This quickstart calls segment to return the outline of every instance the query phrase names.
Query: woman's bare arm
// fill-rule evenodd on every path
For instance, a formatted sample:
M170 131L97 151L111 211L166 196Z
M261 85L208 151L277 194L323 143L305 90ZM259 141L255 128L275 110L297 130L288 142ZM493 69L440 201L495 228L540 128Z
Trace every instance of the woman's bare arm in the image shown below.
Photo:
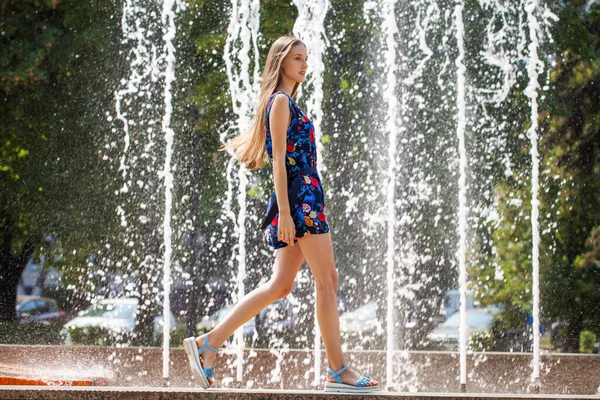
M287 140L286 136L290 118L289 99L283 94L279 94L275 96L269 117L269 122L272 141L273 167L274 181L275 189L279 211L279 226L278 233L279 239L293 245L293 241L295 236L295 228L291 216L291 212L289 204L287 174L285 165Z

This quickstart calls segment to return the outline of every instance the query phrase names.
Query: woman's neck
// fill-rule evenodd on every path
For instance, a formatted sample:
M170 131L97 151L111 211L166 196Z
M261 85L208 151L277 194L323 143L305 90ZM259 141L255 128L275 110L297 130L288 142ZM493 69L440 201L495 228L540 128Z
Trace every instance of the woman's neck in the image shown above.
M286 93L287 95L291 96L294 88L295 82L281 82L277 85L276 90L277 91L282 91Z

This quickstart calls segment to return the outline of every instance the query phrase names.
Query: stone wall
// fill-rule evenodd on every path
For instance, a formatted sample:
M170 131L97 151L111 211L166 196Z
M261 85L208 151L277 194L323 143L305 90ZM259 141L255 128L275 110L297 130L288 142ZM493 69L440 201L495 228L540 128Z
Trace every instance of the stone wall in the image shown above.
M0 363L37 371L40 375L69 378L103 378L106 386L164 386L162 348L120 348L65 346L22 346L0 345ZM292 350L284 351L244 350L243 383L236 381L236 357L233 352L222 349L218 356L215 371L216 378L214 387L234 388L307 390L322 388L323 379L319 379L319 385L312 386L314 378L312 351ZM436 393L459 393L459 358L456 352L409 352L395 354L394 391L412 391ZM500 393L525 394L530 380L532 355L525 353L474 353L468 355L467 375L467 393ZM541 393L557 394L595 395L600 385L600 355L590 355L550 354L541 356ZM354 368L379 380L382 388L386 389L386 353L379 351L346 351L347 360ZM172 348L170 352L170 367L168 385L172 387L195 387L185 352L179 348ZM321 375L326 371L326 357L323 351Z

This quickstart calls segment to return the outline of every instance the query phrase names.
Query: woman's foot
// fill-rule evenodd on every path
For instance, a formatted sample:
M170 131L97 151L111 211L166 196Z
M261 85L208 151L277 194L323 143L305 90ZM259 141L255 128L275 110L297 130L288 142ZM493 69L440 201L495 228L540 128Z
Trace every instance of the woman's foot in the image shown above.
M199 358L202 368L213 368L215 361L217 353L207 348L199 356ZM196 343L199 350L207 339L212 347L212 341L208 334L204 334L196 338ZM213 378L208 376L208 381L212 387L213 382Z
M343 384L351 385L352 386L356 386L356 385L363 375L359 374L354 369L348 368L340 373L339 376ZM378 386L378 381L371 378L365 385L365 387L369 387ZM327 375L327 382L337 383L336 379L332 377L332 376L329 372Z
M209 388L212 385L214 373L212 366L214 363L215 357L214 357L219 350L209 344L210 340L206 334L199 337L190 337L183 340L183 346L189 362L194 379L199 386L205 389ZM213 353L212 357L210 353Z

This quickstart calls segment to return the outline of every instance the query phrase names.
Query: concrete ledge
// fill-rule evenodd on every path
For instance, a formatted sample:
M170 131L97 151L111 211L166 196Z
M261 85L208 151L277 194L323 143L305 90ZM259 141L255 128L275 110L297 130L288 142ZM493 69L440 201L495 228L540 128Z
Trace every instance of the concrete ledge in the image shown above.
M59 377L67 379L85 375L89 378L104 378L103 385L125 391L149 388L163 390L162 365L162 348L123 348L68 346L30 346L0 345L0 363L33 370L42 378ZM312 386L316 377L321 384L325 379L326 355L323 351L320 375L315 377L313 352L308 350L283 349L255 350L246 349L243 353L242 381L237 383L236 354L223 348L215 366L215 388L226 390L275 390L320 392L322 385ZM393 385L395 393L409 392L428 393L459 393L459 358L456 352L418 352L395 353ZM532 355L525 353L472 353L467 355L467 393L495 393L497 397L504 393L526 394L530 380ZM578 396L597 395L600 384L600 355L547 354L542 356L540 394ZM383 388L389 387L385 381L386 355L384 351L346 351L346 361L358 370L379 380ZM170 386L180 391L199 389L192 378L186 355L182 348L172 348L170 352Z
M548 395L517 395L501 394L497 395L468 393L470 394L404 393L379 392L366 395L340 394L332 394L321 391L250 390L238 390L232 389L226 390L216 389L204 390L180 388L149 388L139 387L135 388L107 387L102 388L64 387L12 386L0 387L0 399L37 399L60 400L98 400L102 399L135 400L165 400L169 399L184 400L200 399L205 400L226 400L230 399L243 400L317 400L366 399L371 400L396 398L408 400L453 400L476 399L514 400L523 399L570 399L577 400L600 399L600 396Z

